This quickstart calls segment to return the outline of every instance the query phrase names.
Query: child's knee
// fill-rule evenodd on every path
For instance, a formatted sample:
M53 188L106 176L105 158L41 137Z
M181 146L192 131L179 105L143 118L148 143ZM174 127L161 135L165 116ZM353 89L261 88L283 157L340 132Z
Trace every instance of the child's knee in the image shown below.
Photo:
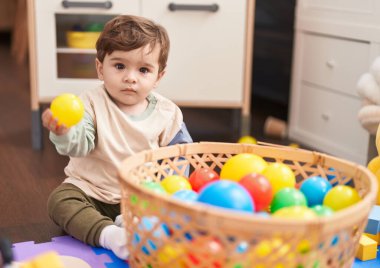
M47 202L47 209L49 217L56 223L54 215L56 214L55 212L58 204L60 203L60 195L58 190L56 188L49 196Z
M62 221L65 221L65 218L71 218L70 211L72 211L75 213L76 207L79 203L85 202L84 194L77 190L77 186L69 185L62 184L56 188L49 196L47 202L48 215L57 225L62 225Z

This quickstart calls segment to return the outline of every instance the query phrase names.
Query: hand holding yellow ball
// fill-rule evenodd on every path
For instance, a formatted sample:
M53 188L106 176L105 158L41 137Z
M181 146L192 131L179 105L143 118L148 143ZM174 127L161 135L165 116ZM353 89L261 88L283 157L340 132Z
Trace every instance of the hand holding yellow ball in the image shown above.
M73 94L66 93L61 95L60 95L53 100L50 107L53 117L58 120L58 126L63 124L67 127L70 127L80 122L84 114L84 106L80 98Z

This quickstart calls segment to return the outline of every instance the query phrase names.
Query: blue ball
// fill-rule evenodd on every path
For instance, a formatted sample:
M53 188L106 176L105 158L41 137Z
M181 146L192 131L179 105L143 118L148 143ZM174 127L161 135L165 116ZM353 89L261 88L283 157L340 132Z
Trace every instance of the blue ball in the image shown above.
M173 197L181 200L187 202L191 202L196 201L198 197L198 193L192 190L183 189L176 192L172 195Z
M218 180L207 185L201 190L198 196L198 201L204 203L228 209L254 213L255 209L253 201L250 195L246 189L238 183L233 181L225 180Z
M329 181L319 176L314 176L309 178L302 182L300 189L301 192L303 193L307 200L308 206L311 207L323 204L323 200L326 194L332 187L332 186Z
M262 211L255 213L256 216L263 218L270 218L271 216L268 212Z
M249 248L249 244L247 242L243 241L238 244L236 249L237 253L242 254L244 254Z

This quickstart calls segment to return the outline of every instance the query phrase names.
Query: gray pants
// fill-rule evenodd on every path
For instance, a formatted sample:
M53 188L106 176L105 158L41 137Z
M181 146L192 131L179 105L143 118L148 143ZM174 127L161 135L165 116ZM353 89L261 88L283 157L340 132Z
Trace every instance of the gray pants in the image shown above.
M107 204L87 196L83 191L74 185L67 183L63 183L50 194L48 201L48 211L50 218L68 234L83 242L92 246L100 246L99 243L100 234L104 227L113 224L115 219L120 213L120 204Z

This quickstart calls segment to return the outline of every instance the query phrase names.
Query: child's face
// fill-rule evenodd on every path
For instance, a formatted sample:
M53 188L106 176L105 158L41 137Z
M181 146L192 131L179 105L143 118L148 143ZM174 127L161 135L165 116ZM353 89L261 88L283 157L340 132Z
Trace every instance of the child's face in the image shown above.
M153 51L150 51L150 46L146 46L130 51L116 51L106 55L102 63L96 60L96 66L99 79L103 81L106 89L117 105L122 109L128 109L134 107L143 107L146 103L146 98L149 94L158 84L164 73L164 72L159 73L159 64L158 64L160 48L157 44Z

